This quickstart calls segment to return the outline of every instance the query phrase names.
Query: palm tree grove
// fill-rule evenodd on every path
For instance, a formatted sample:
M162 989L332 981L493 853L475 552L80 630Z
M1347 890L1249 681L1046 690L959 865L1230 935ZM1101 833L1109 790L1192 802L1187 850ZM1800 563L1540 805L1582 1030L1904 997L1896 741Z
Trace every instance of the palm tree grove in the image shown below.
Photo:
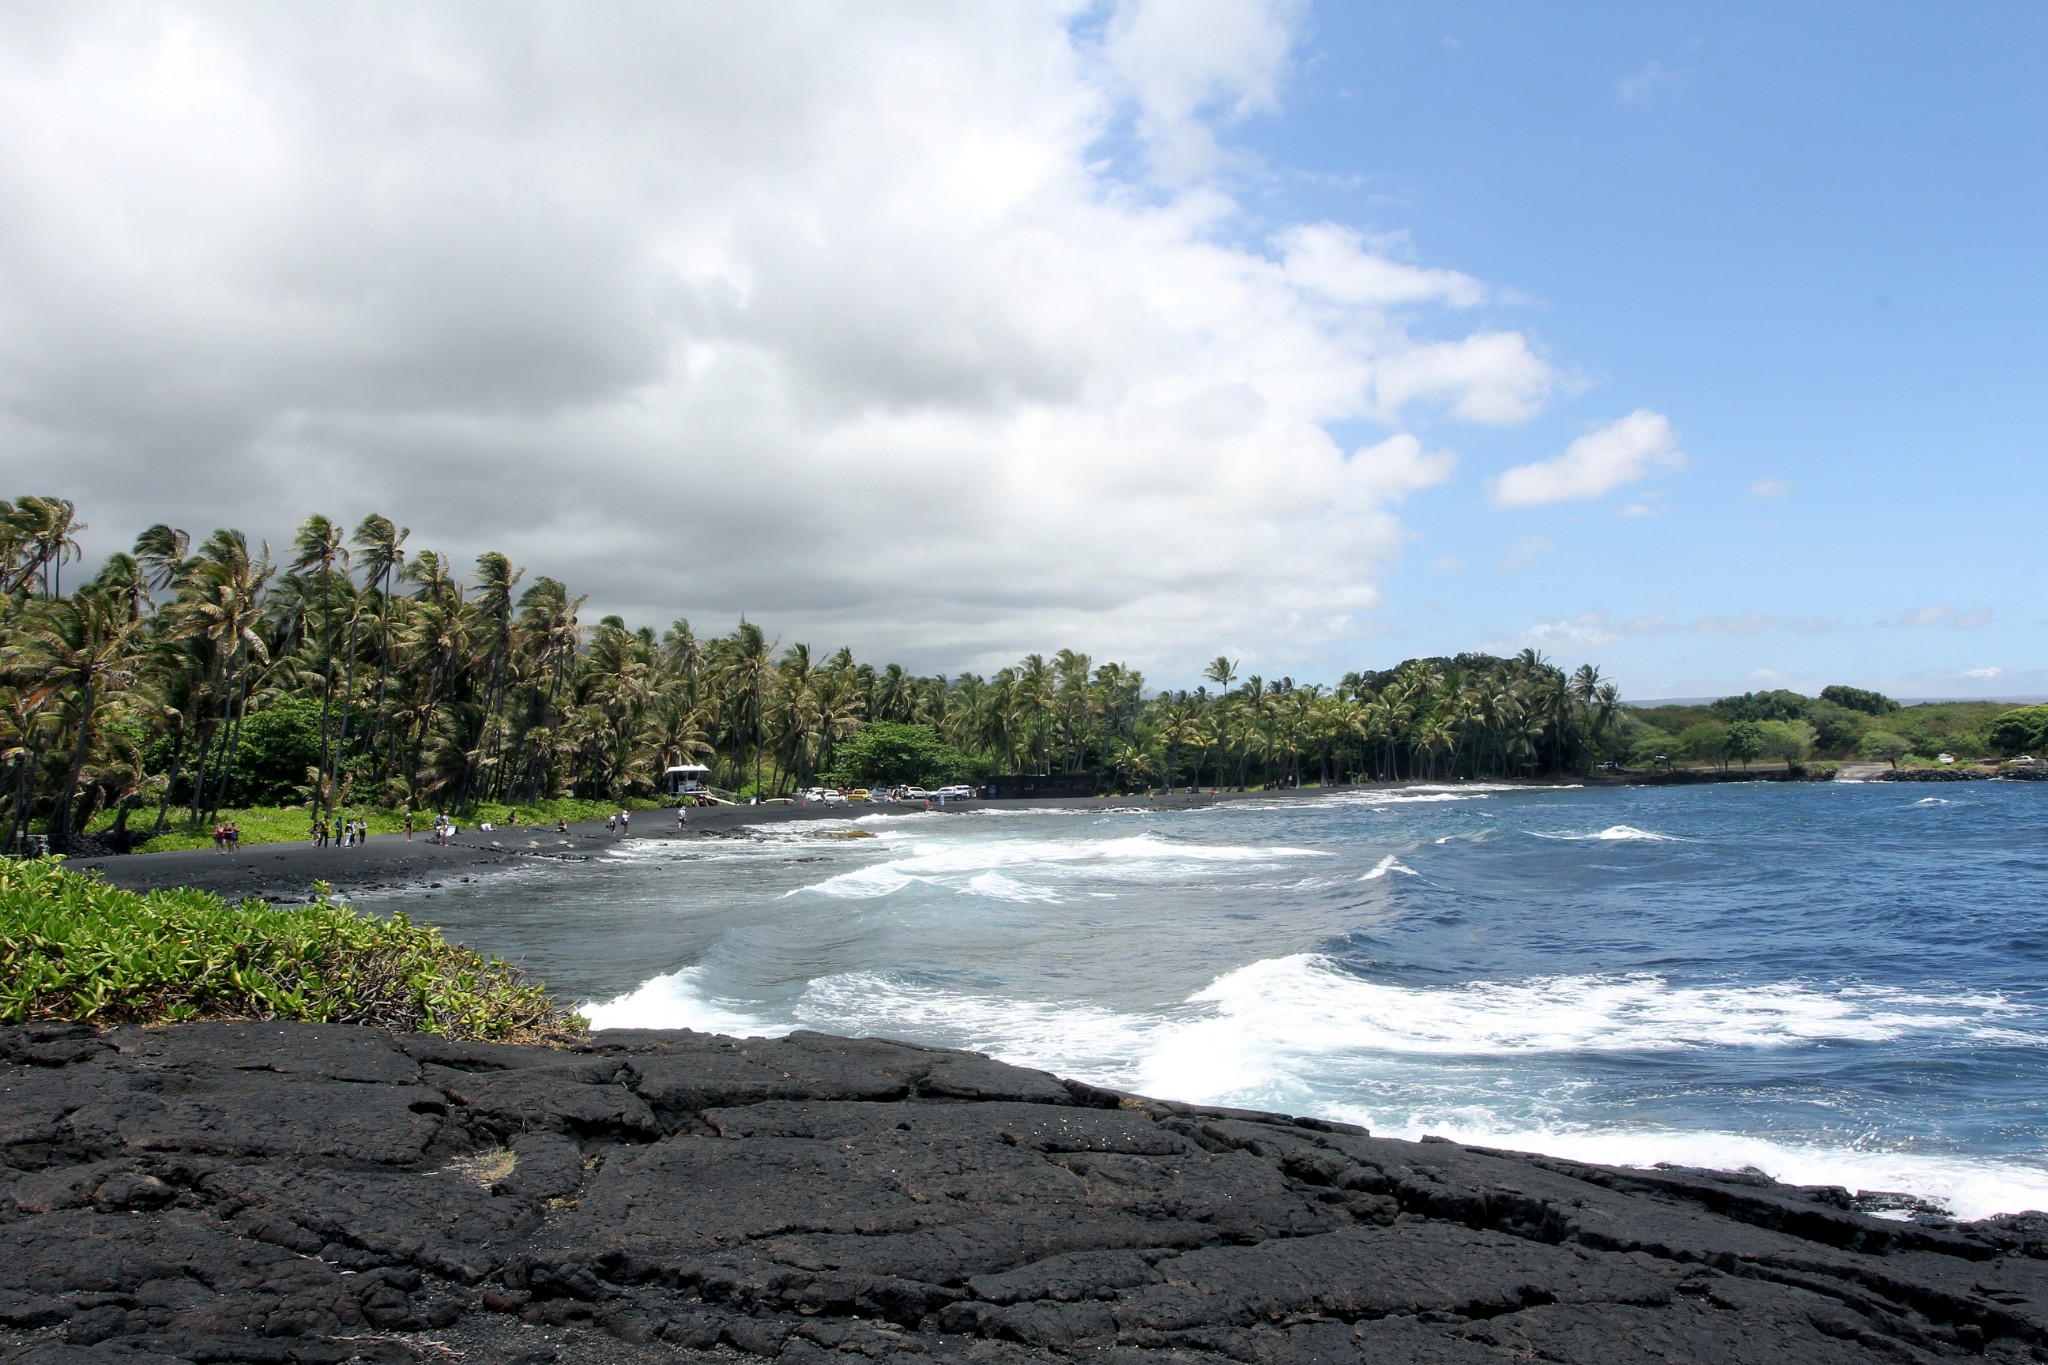
M588 624L570 587L486 552L462 576L445 554L411 546L407 528L374 514L350 529L320 514L306 518L282 551L226 528L196 540L184 530L153 524L86 581L66 583L84 525L66 499L28 495L0 506L0 660L4 660L4 792L11 848L40 832L60 852L87 835L119 850L255 807L301 812L298 829L343 810L474 812L508 806L551 816L563 801L618 804L657 798L666 766L702 762L716 786L741 798L789 793L814 783L963 782L1003 773L1091 774L1109 791L1544 775L1582 771L1615 746L1618 693L1591 665L1568 674L1531 650L1509 659L1471 653L1346 674L1334 687L1247 675L1219 656L1195 690L1148 691L1141 672L1064 648L982 675L923 676L775 639L753 621L711 637L679 618L660 630L609 616Z

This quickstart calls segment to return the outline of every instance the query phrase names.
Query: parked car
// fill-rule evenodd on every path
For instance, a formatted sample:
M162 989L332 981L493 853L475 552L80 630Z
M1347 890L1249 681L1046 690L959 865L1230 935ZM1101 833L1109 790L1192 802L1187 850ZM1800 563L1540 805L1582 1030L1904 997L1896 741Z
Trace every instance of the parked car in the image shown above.
M938 797L948 800L971 799L976 795L976 788L966 784L953 784L941 788L934 794Z
M898 791L898 799L907 801L928 800L932 799L934 793L916 786L905 786Z
M857 787L850 790L845 794L850 802L864 803L870 800L870 789Z

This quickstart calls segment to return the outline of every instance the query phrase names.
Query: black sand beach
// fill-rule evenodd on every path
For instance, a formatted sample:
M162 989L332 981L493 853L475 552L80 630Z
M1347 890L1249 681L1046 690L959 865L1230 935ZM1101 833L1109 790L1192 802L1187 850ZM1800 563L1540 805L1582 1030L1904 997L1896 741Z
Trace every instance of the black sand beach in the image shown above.
M343 896L384 889L420 887L476 875L518 860L538 858L571 862L599 856L622 840L597 821L572 824L565 835L549 825L487 831L466 828L445 847L437 846L423 829L409 841L402 835L375 835L359 848L317 847L305 842L250 845L229 856L207 849L76 858L66 862L71 871L99 872L112 885L143 891L187 886L234 898L253 897L280 902L304 901L314 880L325 881ZM632 813L631 839L675 840L730 837L748 826L925 814L922 802L849 806L775 805L689 808L687 829L678 829L673 808ZM1003 805L1106 810L1119 807L1182 809L1223 800L1286 800L1287 794L1180 795L1152 797L1061 798L1018 803L963 801L930 808L947 815Z

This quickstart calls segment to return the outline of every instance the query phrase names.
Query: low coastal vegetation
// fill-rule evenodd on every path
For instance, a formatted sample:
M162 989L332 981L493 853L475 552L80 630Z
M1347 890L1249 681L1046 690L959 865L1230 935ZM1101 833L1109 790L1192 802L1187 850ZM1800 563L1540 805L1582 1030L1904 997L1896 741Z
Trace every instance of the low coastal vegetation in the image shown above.
M655 802L669 765L703 764L713 786L734 797L784 795L815 784L951 783L1007 773L1085 774L1109 789L1290 786L1361 780L1523 778L1586 772L1603 763L1639 768L1878 756L1902 762L2044 748L2040 711L1968 704L1908 708L1854 688L1748 694L1702 707L1629 708L1594 664L1567 670L1529 649L1509 659L1473 652L1348 673L1332 686L1250 674L1219 656L1195 689L1158 691L1134 668L1071 650L1031 655L990 675L927 676L771 638L756 622L707 638L682 618L661 629L581 616L583 597L492 552L477 557L465 583L445 554L411 547L407 529L373 514L350 531L320 514L306 518L281 553L230 528L196 541L184 530L155 524L68 592L63 569L79 557L77 509L65 499L28 496L0 504L0 805L9 819L3 847L19 853L39 833L59 852L79 848L82 835L117 850L202 845L225 815L240 824L244 842L308 836L318 819L362 818L381 832L446 811L471 824L542 823Z
M51 1019L107 1024L161 1024L208 1017L362 1024L469 1039L529 1041L581 1026L515 968L445 941L437 930L397 915L387 919L361 915L320 895L305 907L273 907L256 900L230 906L215 894L186 890L133 893L63 869L58 859L0 860L0 1024Z
M637 810L660 804L650 799L598 800L559 798L515 806L500 802L478 802L462 814L466 824L489 824L500 830L531 827L551 827L558 821L582 822L600 820L624 807ZM304 805L225 808L215 818L236 825L239 843L246 845L307 840L314 815ZM360 820L374 836L404 833L408 810L353 803L334 812L336 820ZM211 847L211 826L176 819L167 829L147 839L147 851L156 852ZM413 826L419 837L427 838L431 820L413 812ZM113 816L102 814L101 827L110 826Z
M1724 766L1757 762L1803 762L1810 758L1886 762L1896 766L1936 765L1944 754L1958 761L2033 754L2048 747L2048 706L2015 707L2003 702L1951 701L1906 705L1873 691L1830 685L1815 698L1787 690L1753 692L1700 704L1632 708L1619 736L1622 762L1644 768L1683 763Z

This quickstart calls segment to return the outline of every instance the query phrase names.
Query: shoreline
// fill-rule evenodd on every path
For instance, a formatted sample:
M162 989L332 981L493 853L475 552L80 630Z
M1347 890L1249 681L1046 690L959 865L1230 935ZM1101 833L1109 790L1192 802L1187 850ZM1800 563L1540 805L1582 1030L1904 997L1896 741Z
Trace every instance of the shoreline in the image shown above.
M410 842L401 834L376 834L358 849L316 848L304 841L248 845L231 856L207 848L67 858L69 870L101 873L110 884L136 891L194 888L237 900L252 897L287 904L305 901L315 880L327 881L337 896L434 888L441 880L466 878L533 859L567 863L590 861L625 840L606 834L602 821L572 823L566 836L549 825L483 831L467 827L445 847L436 846L424 828ZM950 801L945 804L880 803L842 806L761 805L690 808L688 830L676 830L672 807L634 812L632 840L684 840L725 837L750 826L932 814L968 814L983 811L1178 811L1228 804L1287 803L1339 794L1454 788L1458 786L1558 789L1806 780L1776 769L1662 774L1597 774L1551 779L1491 779L1470 783L1420 779L1271 790L1166 793L1149 796L1060 797Z

